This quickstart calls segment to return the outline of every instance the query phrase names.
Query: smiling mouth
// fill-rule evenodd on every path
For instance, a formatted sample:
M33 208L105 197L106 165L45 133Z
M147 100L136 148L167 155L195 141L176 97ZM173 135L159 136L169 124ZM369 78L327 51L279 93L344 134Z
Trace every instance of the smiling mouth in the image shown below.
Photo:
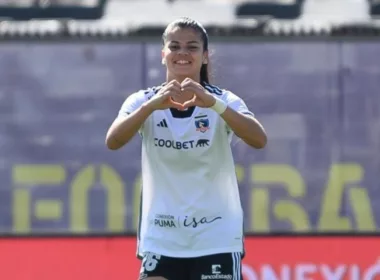
M191 62L186 60L178 60L180 61L175 61L174 64L181 65L187 65L191 64Z

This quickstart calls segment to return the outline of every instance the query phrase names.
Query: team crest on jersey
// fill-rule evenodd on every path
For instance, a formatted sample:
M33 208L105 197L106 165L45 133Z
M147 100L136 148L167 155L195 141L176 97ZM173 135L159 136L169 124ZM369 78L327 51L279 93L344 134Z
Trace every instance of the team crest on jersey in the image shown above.
M204 118L200 118L202 119L195 120L196 131L201 131L199 132L205 133L209 128L209 120Z

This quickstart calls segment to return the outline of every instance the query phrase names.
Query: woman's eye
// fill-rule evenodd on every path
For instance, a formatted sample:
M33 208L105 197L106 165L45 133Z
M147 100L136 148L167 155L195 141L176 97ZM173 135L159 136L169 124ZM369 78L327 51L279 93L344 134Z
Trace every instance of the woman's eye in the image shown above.
M198 46L189 46L185 48L189 50L192 51L196 51L198 48ZM169 48L171 51L175 51L180 49L180 46L169 46Z

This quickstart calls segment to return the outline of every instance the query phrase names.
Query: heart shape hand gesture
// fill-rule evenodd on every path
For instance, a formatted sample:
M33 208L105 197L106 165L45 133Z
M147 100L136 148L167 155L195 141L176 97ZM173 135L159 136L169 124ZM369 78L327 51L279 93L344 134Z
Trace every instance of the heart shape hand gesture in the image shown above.
M213 95L206 91L204 87L190 78L186 78L181 84L177 81L173 80L162 87L160 91L150 99L148 103L150 107L154 110L164 110L170 108L174 108L180 110L184 110L190 107L195 106L206 108L210 107L214 105L216 101L215 97ZM185 92L193 93L193 98L187 101L182 104L177 102L173 100L173 97L179 96Z

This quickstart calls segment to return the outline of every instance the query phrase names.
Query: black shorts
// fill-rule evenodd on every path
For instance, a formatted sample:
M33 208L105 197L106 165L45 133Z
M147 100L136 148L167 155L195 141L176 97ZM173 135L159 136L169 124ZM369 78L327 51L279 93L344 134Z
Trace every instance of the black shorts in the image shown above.
M242 276L241 253L225 253L192 258L174 258L152 253L146 253L143 258L140 273L140 280L155 276L158 277L162 277L168 280L243 280Z

